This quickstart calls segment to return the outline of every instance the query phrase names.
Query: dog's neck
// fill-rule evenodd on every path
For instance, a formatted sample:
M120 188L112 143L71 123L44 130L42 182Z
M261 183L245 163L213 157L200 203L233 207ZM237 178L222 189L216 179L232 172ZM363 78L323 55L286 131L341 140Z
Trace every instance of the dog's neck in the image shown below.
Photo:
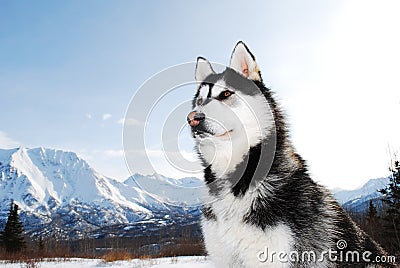
M276 132L272 136L276 135L276 139L265 138L254 146L243 148L239 146L233 146L232 150L232 154L222 154L227 151L226 146L221 145L221 150L217 150L215 154L214 163L207 164L205 170L205 179L211 194L217 196L226 193L231 193L236 197L242 197L248 192L254 192L260 187L266 187L266 185L271 185L271 181L283 180L304 166L303 160L296 153L285 133ZM236 155L236 159L232 159L232 155ZM226 163L230 160L230 164Z

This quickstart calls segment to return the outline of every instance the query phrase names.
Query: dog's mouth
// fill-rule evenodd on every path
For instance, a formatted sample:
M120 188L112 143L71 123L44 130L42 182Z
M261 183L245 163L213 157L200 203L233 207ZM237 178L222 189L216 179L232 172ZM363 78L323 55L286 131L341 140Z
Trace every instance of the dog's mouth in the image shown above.
M226 131L223 133L218 135L214 135L217 137L224 138L224 137L228 137L230 134L231 133L233 132L232 128L231 130Z

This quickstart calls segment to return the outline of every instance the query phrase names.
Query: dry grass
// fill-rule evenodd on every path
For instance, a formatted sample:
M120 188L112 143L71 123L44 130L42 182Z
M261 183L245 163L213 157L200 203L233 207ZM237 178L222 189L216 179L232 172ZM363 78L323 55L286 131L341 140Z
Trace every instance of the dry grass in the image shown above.
M141 255L137 257L135 257L141 260L149 260L153 258L152 256L148 255Z
M158 256L156 257L165 257L184 256L202 256L206 255L206 254L203 243L193 243L186 241L181 241L181 243L167 245L163 247L162 248Z
M4 248L0 247L0 263L20 263L22 267L37 267L42 260L58 262L63 261L68 261L72 258L78 258L101 259L104 263L108 263L116 261L127 261L135 259L139 259L146 262L152 262L152 258L163 257L172 257L171 262L176 261L176 256L200 256L205 255L203 241L197 237L183 237L171 240L152 237L152 239L140 237L130 238L122 238L118 241L102 239L102 240L65 241L45 240L45 247L39 251L36 241L29 241L26 249L15 253L6 252Z
M116 250L112 251L110 251L103 255L102 258L105 262L124 261L128 261L133 259L133 255L130 253L126 251Z

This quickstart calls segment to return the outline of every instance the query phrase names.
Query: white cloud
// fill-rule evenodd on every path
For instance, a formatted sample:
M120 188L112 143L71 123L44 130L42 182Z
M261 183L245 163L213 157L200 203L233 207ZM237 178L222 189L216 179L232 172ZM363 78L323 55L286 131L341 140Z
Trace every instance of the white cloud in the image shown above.
M104 121L109 119L113 116L111 114L107 113L102 115L102 120Z
M92 115L88 113L84 115L86 116L85 117L90 120L91 118L92 120Z
M117 122L118 124L132 126L136 126L145 125L142 122L134 118L120 118Z
M21 145L19 142L12 139L4 132L2 131L0 131L0 148L4 149L8 149L15 148Z

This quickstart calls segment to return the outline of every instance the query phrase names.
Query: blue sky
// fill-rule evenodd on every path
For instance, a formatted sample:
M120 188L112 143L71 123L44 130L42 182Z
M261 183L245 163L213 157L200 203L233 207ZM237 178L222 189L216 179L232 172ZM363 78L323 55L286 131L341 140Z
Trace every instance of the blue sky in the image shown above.
M292 137L297 150L308 160L312 173L317 180L331 187L352 188L371 178L387 175L389 156L388 148L397 153L400 147L398 124L393 124L394 117L400 113L399 51L400 43L398 34L400 7L397 1L241 1L206 1L185 3L181 1L0 1L0 100L1 106L0 147L8 148L21 145L28 147L42 146L75 151L103 174L119 179L126 178L129 174L122 156L122 120L133 95L143 82L156 73L172 65L193 61L201 54L212 61L227 64L233 46L239 40L245 40L255 55L267 85L274 89L286 112L292 129Z

